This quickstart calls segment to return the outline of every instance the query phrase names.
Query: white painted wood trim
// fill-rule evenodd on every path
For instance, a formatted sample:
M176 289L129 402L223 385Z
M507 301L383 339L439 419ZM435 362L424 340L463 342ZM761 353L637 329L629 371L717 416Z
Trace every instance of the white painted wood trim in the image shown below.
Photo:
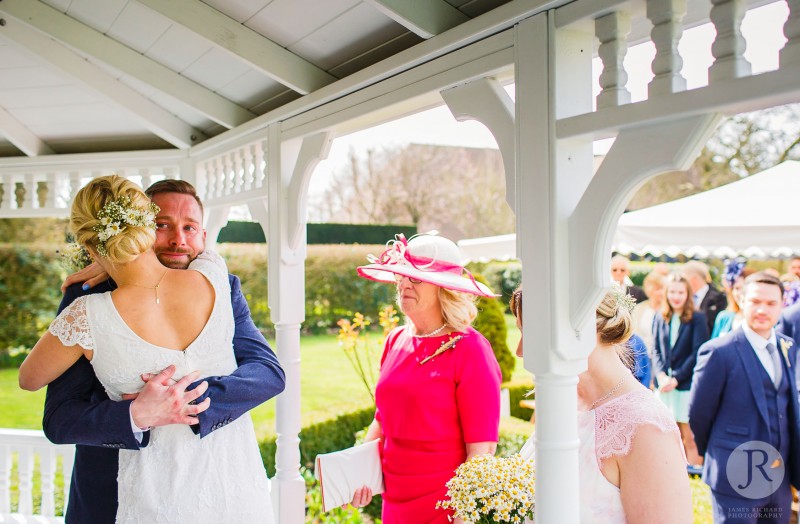
M137 0L143 5L181 25L251 65L278 82L302 94L307 94L335 81L336 78L308 61L232 19L208 5L198 0Z
M3 136L22 152L29 156L36 156L54 154L51 148L42 140L21 123L12 115L0 107L0 136Z
M364 0L372 5L395 21L421 37L427 39L452 28L470 19L454 7L443 0L428 0L420 1L398 0Z

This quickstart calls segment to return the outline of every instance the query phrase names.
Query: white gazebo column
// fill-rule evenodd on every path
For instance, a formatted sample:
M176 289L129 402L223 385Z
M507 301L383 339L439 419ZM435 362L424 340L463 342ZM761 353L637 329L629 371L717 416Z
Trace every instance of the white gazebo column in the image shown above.
M577 404L577 375L586 368L586 358L594 345L594 324L579 330L570 324L569 303L571 280L567 220L592 175L592 144L590 139L555 140L555 119L592 111L591 63L594 29L589 23L577 28L555 30L552 13L544 13L518 24L515 67L516 83L516 196L518 252L523 265L524 366L535 375L537 409L536 446L537 477L536 488L536 523L579 523ZM588 266L578 270L590 271Z
M327 132L308 137L281 142L279 124L274 124L268 128L267 150L268 200L252 203L250 209L252 214L265 228L268 243L269 301L271 316L276 328L276 348L278 357L286 374L286 389L277 397L276 416L277 448L275 477L272 481L272 497L277 523L300 524L305 521L305 484L300 472L299 432L301 428L300 395L300 330L304 317L305 297L304 264L306 256L306 207L308 183L317 163L328 154L332 138Z

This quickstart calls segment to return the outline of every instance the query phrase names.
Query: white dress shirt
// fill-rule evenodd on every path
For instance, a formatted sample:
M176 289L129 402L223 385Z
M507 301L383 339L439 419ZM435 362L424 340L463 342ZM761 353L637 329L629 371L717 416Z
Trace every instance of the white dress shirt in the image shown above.
M699 309L699 307L707 293L709 289L709 285L706 285L693 294L694 305L695 309Z
M773 328L770 334L770 338L766 339L754 332L745 321L742 326L745 336L752 347L757 357L766 371L770 378L774 383L775 373L775 369L772 358L769 353L766 347L768 343L772 343L777 350L780 351L778 347L775 333Z

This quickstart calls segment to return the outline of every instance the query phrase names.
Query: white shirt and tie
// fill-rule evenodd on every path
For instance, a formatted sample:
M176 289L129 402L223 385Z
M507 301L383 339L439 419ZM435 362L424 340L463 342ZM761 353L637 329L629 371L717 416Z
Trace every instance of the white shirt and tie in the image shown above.
M704 298L709 290L710 286L706 285L694 293L693 296L694 308L699 309L701 303Z
M742 323L742 328L746 338L753 348L756 355L767 373L774 384L778 385L782 378L783 368L780 362L781 356L777 347L777 338L773 329L768 340L753 331L746 323ZM771 344L771 348L767 347Z

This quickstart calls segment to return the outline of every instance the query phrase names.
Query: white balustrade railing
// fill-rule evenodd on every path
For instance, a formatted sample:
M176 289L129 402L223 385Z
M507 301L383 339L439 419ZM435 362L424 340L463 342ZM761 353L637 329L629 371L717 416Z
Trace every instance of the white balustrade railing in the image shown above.
M61 217L68 216L69 206L77 191L92 178L103 175L118 174L132 179L145 188L158 179L169 178L178 178L180 173L178 165L159 167L143 167L76 169L63 168L57 169L42 167L6 169L0 170L0 218Z
M200 158L194 158L196 165L196 175L198 195L206 206L231 205L246 203L251 200L265 197L267 184L266 176L266 162L267 140L258 140L216 155Z
M0 522L27 523L63 523L63 507L68 499L74 458L74 445L56 445L49 442L41 431L31 430L0 429ZM12 505L12 486L16 486L16 503ZM59 489L56 481L59 476L63 479L63 488ZM56 500L62 501L58 516L56 512ZM36 502L36 495L40 495L40 503ZM37 480L39 488L34 490Z

